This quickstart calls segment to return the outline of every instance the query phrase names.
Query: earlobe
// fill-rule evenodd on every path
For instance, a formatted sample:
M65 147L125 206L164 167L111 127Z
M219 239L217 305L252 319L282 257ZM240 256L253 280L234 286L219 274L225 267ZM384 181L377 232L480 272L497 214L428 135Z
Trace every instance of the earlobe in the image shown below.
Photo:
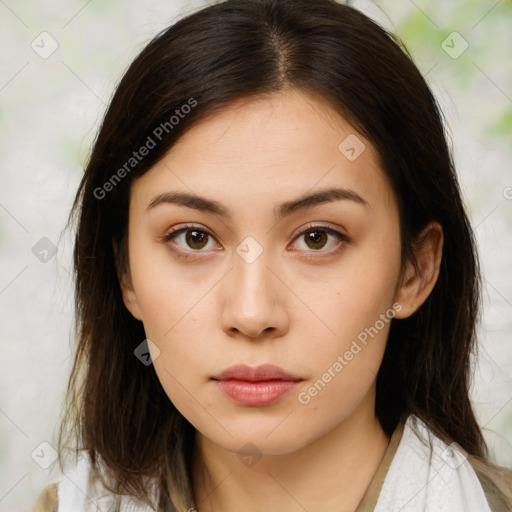
M426 300L436 284L439 274L442 259L443 243L444 242L442 226L436 222L430 222L422 231L418 236L414 251L417 263L417 269L412 262L408 262L407 267L397 292L395 300L402 305L402 309L394 316L397 318L407 318L416 312Z
M142 317L135 292L132 285L131 280L125 273L121 279L121 285L120 283L122 293L123 301L126 307L131 314L138 320L142 321Z
M113 246L116 263L116 267L124 304L130 313L138 320L142 321L142 317L135 292L133 286L131 277L128 272L120 270L118 266L118 250L117 243L113 240Z

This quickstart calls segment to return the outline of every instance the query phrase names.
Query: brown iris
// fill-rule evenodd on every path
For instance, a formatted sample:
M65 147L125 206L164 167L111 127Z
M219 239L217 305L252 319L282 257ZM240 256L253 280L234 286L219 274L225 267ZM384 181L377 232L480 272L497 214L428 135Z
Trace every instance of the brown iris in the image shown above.
M310 231L305 234L307 246L314 249L320 249L324 246L327 241L328 236L326 232L319 230Z
M188 230L186 233L186 242L191 248L196 249L201 249L207 244L208 238L208 234L200 231L194 230Z

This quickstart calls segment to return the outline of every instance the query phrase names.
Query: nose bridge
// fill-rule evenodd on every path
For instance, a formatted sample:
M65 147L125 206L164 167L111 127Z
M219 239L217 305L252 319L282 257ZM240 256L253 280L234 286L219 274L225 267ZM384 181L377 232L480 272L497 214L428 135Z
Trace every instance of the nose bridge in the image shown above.
M240 299L243 297L252 301L258 298L264 300L273 299L275 295L271 292L273 287L271 281L273 277L268 267L270 263L269 259L270 253L269 249L264 249L263 245L251 236L247 236L236 248L236 252L233 256L234 273L233 277L235 292Z
M276 278L268 267L272 266L270 259L270 251L265 249L262 245L252 237L246 237L237 247L233 257L233 270L226 283L225 296L225 306L223 314L224 327L228 329L235 329L251 337L257 336L267 328L274 328L281 332L283 326L284 312L278 304L278 294Z

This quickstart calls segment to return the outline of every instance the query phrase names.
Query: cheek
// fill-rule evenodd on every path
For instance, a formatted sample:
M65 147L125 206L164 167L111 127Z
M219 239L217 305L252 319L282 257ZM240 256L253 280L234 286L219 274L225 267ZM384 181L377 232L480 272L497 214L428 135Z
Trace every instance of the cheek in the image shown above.
M203 395L198 390L203 390L208 378L208 370L211 366L215 349L209 349L208 338L205 334L205 320L197 317L201 314L201 310L198 306L190 311L190 307L180 307L176 302L168 303L167 308L174 308L175 315L168 316L170 323L163 323L158 311L153 309L144 324L148 338L153 339L159 350L159 355L153 362L154 369L163 389L170 400L191 423L195 424L195 419L201 415L206 404ZM166 315L163 310L161 316Z
M344 298L338 303L338 308L331 311L330 320L335 332L305 348L303 357L307 358L309 367L314 375L297 390L297 401L309 422L321 422L326 431L343 421L360 405L374 385L382 360L390 327L394 314L389 302L381 298L374 301L373 307L369 307L367 301L353 299L349 301Z
M389 227L386 231L384 227L373 237L369 237L361 246L352 252L346 262L346 266L343 271L344 275L339 281L343 287L342 293L348 300L343 301L348 313L363 322L373 324L393 303L395 287L399 276L401 251L399 233Z
M375 378L381 363L391 323L396 313L393 307L395 286L397 281L400 267L400 245L397 233L390 233L357 248L352 248L340 262L338 269L321 282L320 292L313 295L310 300L323 325L317 322L317 333L315 337L311 326L308 345L303 347L313 369L315 369L315 379L320 379L316 390L312 389L312 397L316 393L324 395L319 404L328 398L339 404L352 402L362 396ZM322 328L324 335L318 336L318 328Z
M183 270L172 258L168 250L153 241L138 242L130 248L130 263L133 283L147 336L164 341L179 327L182 322L189 322L189 312L193 311L207 291L204 282L197 273Z
M133 242L130 246L130 266L136 297L142 316L146 337L158 347L159 353L154 362L154 367L160 381L169 397L185 404L191 400L184 390L193 388L204 381L204 369L212 366L212 354L217 350L211 344L211 340L218 337L218 333L213 333L214 325L211 318L215 310L212 303L214 291L211 287L215 281L215 269L206 265L202 266L201 272L190 268L190 263L178 262L162 244L158 244L133 224ZM206 325L213 336L204 335Z
M298 280L304 284L303 294L309 289L310 302L319 313L319 317L325 321L342 341L357 335L362 330L373 325L393 305L396 285L399 277L400 267L400 245L399 234L393 229L382 229L354 245L349 247L329 273L318 272L314 277L317 281L315 287L313 280Z

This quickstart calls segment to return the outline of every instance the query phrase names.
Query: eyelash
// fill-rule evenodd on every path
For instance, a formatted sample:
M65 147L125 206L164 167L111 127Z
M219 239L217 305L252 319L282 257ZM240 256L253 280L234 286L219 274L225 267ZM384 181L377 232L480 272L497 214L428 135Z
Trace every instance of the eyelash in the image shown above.
M329 251L313 250L304 252L309 253L323 253L329 256L336 254L346 245L350 243L351 239L345 235L327 226L319 225L309 225L294 238L295 241L307 233L316 231L323 232L330 234L337 238L340 243L335 249ZM197 231L206 234L210 237L215 238L209 231L198 226L197 226L187 224L179 228L173 230L160 238L164 242L169 242L181 233L189 231ZM180 249L175 251L179 258L190 260L195 259L198 257L186 253L199 253L204 251L184 251ZM313 259L319 258L316 256L306 256L306 258Z

